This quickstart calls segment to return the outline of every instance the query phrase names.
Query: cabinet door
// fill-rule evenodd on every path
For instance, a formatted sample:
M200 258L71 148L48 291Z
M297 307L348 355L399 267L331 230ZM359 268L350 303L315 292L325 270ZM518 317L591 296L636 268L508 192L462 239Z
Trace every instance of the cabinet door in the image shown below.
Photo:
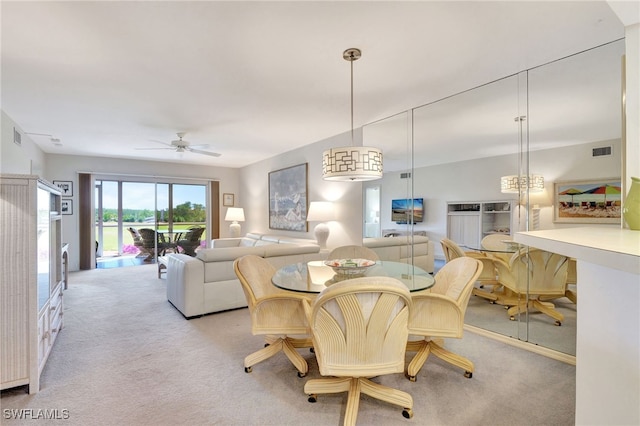
M479 220L480 216L479 213L477 214L449 215L449 221L448 238L460 245L463 245L471 247L479 247L479 241L480 225Z

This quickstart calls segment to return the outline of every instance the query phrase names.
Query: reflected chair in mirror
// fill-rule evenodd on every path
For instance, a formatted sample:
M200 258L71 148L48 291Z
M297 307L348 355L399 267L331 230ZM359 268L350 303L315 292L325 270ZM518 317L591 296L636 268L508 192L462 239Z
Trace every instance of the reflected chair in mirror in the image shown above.
M156 256L156 247L157 249L157 255L160 256L164 255L167 249L171 248L171 244L168 244L165 240L164 235L158 233L154 230L149 228L142 228L138 230L138 231L142 239L143 247L149 254L145 261L146 262L150 262L154 260Z
M185 232L184 238L179 239L175 244L182 249L182 253L193 257L196 255L195 250L200 246L201 242L201 238L203 233L205 229L201 227L190 227L186 233Z
M500 283L505 287L503 293L496 302L510 307L507 312L511 320L515 320L518 314L537 310L555 320L555 324L560 326L565 316L555 309L555 305L548 301L556 298L565 297L567 288L567 276L569 264L569 258L559 254L537 249L525 247L514 254L508 264L498 259L495 262Z
M411 419L413 403L411 395L403 391L373 382L368 378L403 372L405 363L405 350L408 334L408 322L412 304L410 294L406 286L396 279L388 277L363 277L343 281L326 288L318 296L312 306L306 305L317 361L321 375L326 377L308 380L304 386L309 402L317 402L317 394L348 392L344 421L344 425L352 425L356 423L361 393L380 400L402 407L404 417Z
M366 259L376 261L380 260L376 252L371 249L367 247L355 245L348 245L344 246L341 246L334 249L330 252L327 258L328 260L337 259Z
M409 364L407 370L407 377L412 381L416 381L416 377L431 353L451 364L463 368L465 377L471 378L475 367L472 362L466 358L451 352L443 347L444 338L463 338L464 319L468 303L474 284L482 272L482 261L466 256L448 261L438 272L435 277L435 285L429 290L412 293L413 309L409 324L410 339L407 345L407 352L417 352ZM420 340L413 340L415 336L421 336Z
M494 264L493 257L480 252L470 251L465 251L452 240L445 238L441 240L441 245L447 262L456 258L463 257L471 257L477 259L481 262L483 267L480 275L477 279L479 286L473 288L472 294L476 296L481 297L488 300L492 303L496 301L498 297L495 293L501 285L497 277L496 269ZM490 290L486 290L484 286L490 286Z
M251 330L253 335L265 335L265 347L245 357L244 364L245 372L250 373L254 365L267 359L282 351L297 369L299 377L304 377L308 371L307 361L297 352L296 348L312 348L306 314L303 302L309 300L304 294L283 290L276 287L271 283L271 279L275 273L275 268L265 259L255 255L246 255L234 260L234 270L242 286L247 302L251 319ZM301 336L296 338L291 336Z

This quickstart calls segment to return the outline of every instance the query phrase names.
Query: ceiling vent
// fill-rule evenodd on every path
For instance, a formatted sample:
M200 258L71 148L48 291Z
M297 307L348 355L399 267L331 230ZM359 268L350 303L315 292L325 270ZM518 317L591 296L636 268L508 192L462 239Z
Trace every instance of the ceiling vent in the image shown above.
M400 176L401 179L406 179L411 177L411 173L409 172L404 172L406 173L401 173Z
M592 157L607 156L613 155L612 154L612 148L611 146L608 146L604 147L592 148Z

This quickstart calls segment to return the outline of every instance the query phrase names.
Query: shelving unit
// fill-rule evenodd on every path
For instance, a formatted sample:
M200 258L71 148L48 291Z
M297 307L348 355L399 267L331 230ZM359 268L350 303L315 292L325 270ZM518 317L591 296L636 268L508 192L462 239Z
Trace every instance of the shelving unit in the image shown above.
M471 247L480 247L480 243L483 237L490 234L498 233L506 235L511 235L512 225L512 212L513 210L512 201L471 201L467 202L447 202L447 237L460 245Z
M0 175L0 227L3 231L2 246L3 257L1 270L0 299L1 316L0 327L1 389L27 385L29 393L38 393L40 375L63 324L63 287L66 276L63 268L61 220L61 194L55 186L32 175L6 175Z

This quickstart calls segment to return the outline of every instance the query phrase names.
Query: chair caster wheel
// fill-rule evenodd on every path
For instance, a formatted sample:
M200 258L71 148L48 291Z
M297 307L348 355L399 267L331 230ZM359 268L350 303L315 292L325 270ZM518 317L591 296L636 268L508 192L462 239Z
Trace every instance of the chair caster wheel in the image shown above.
M251 373L252 371L252 367L245 367L244 369L245 373Z
M561 322L557 320L555 322L556 327L557 326L561 326Z
M470 378L468 379L472 378L472 372L468 371L465 371L464 376L466 378Z
M408 379L412 382L416 382L417 379L416 376L407 376Z
M515 317L514 316L510 316L510 320L513 321L515 321Z
M299 378L302 378L306 376L308 374L306 373L298 372L297 375Z
M265 343L264 346L265 348L271 345L269 343Z
M310 350L311 353L315 353L315 348L313 347L311 347Z
M406 419L410 419L413 417L413 413L412 409L408 408L410 409L405 408L402 413L403 417L408 418Z
M317 396L314 394L312 394L308 396L308 402L313 403L317 402Z

